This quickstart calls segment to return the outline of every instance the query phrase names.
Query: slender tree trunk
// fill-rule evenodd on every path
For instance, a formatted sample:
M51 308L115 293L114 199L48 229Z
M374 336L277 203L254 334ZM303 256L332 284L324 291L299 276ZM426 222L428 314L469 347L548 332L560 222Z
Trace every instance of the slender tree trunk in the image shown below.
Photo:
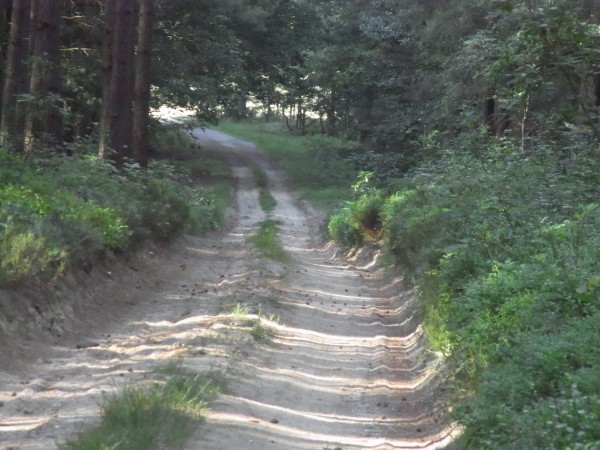
M8 42L8 38L10 18L9 8L10 0L0 0L0 86L3 86L5 78L5 71L6 61ZM2 92L0 89L0 106L1 104Z
M333 85L330 93L326 100L325 112L326 118L327 133L329 136L333 136L337 135L337 126L338 104L338 98L337 91L335 85Z
M33 99L28 108L27 117L25 125L25 153L30 154L33 149L34 142L41 137L47 138L50 144L59 144L62 140L62 117L60 111L59 97L61 90L61 82L59 62L60 56L60 42L59 35L62 0L32 0L31 20L30 49L32 61L29 93Z
M133 158L143 167L147 166L148 156L148 135L149 119L150 87L151 43L151 39L154 16L154 0L140 0L137 53L136 58L135 93L133 123Z
M116 153L116 161L118 165L122 165L123 159L131 156L132 120L132 109L134 85L133 78L136 19L136 0L118 0L115 7L112 37L112 63L110 85L108 92L105 96L104 116L102 122L103 129L101 131L108 139L108 144ZM105 141L101 149L101 154L105 156L107 146Z
M483 105L483 122L489 129L491 134L495 134L494 128L495 106L495 99L490 96L484 100Z
M0 146L9 146L11 138L16 141L21 134L24 121L24 113L17 103L18 96L27 92L27 73L28 43L30 24L31 0L14 0L12 13L4 83L2 99L2 115L0 123ZM15 146L19 151L23 143L17 143Z
M105 4L103 33L102 72L102 109L100 122L99 155L102 159L108 157L110 153L109 130L110 122L109 108L110 91L113 67L113 52L114 30L115 18L116 0L106 0Z

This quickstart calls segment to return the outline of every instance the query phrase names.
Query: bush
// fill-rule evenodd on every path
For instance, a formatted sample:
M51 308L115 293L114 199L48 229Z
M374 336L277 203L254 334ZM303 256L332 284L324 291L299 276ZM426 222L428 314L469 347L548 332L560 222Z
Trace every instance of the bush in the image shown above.
M330 237L336 240L345 247L350 247L360 245L369 239L376 239L381 233L383 224L382 217L382 210L385 200L385 196L382 191L373 188L369 186L369 181L370 173L361 172L359 175L359 180L353 187L354 192L358 194L355 200L347 201L344 207L337 210L330 216L328 224L328 233Z
M70 264L92 261L104 249L126 251L149 239L168 239L184 231L203 232L216 227L223 219L224 206L211 191L197 189L185 171L163 162L151 162L146 170L135 164L129 164L118 170L109 162L87 153L85 146L77 149L72 157L56 152L38 152L33 160L23 161L0 149L0 271L0 285L17 282L31 276L54 276Z
M514 149L509 139L489 141L486 148L469 151L457 148L441 151L439 160L424 165L377 192L392 192L379 203L370 188L333 215L328 229L341 243L360 243L366 237L362 225L378 211L384 244L399 262L407 266L422 286L426 317L424 326L433 349L448 356L459 401L457 419L467 427L458 447L481 448L599 448L600 410L599 406L600 335L597 331L600 309L600 186L595 179L600 168L594 148L581 146L565 171L561 153L542 144L523 152Z
M335 212L330 218L328 224L328 235L337 241L343 246L347 248L360 245L363 243L363 236L352 217L352 212L350 207L346 207Z

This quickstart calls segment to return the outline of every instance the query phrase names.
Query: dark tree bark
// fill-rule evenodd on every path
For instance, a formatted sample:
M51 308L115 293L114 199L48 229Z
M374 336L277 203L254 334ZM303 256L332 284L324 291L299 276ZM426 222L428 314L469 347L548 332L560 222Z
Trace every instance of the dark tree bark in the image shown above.
M5 146L10 145L10 139L17 141L17 137L21 135L24 123L24 112L17 102L18 96L28 91L27 67L31 4L31 0L14 0L11 18L11 22L2 99L2 115L0 123L0 145ZM19 150L22 145L22 140L14 146Z
M150 94L150 76L151 54L152 50L151 43L151 39L154 16L154 0L140 0L137 50L135 70L135 91L133 125L133 158L143 167L147 166L148 156L148 137Z
M489 128L490 134L497 137L501 137L512 122L508 115L497 112L495 106L495 101L493 97L490 97L485 99L483 105L483 121Z
M62 140L62 118L60 110L59 98L61 90L61 82L59 62L60 58L60 41L59 36L62 0L33 0L31 16L30 51L32 61L29 93L32 97L32 102L29 106L25 127L25 154L31 153L35 141L43 137L48 139L50 144L59 144Z
M111 85L113 66L113 49L116 0L106 0L105 3L103 35L102 70L102 107L100 127L99 154L100 158L106 158L110 153L109 130L110 121L109 110L110 89Z
M335 89L332 89L331 93L327 101L326 107L327 127L327 134L331 136L337 135L337 94Z
M494 123L495 105L495 101L493 97L489 97L484 100L483 107L483 123L489 127L490 133L494 134Z
M10 13L9 6L11 2L8 0L0 0L0 86L3 86L5 78L5 68L7 52L10 17ZM1 104L2 93L0 89L0 106Z
M124 159L131 156L132 121L132 107L134 86L133 78L136 18L136 0L118 0L115 5L114 16L114 26L112 30L112 59L111 76L108 91L104 96L105 102L101 133L109 140L101 145L100 154L106 156L107 145L116 152L116 162L120 166Z

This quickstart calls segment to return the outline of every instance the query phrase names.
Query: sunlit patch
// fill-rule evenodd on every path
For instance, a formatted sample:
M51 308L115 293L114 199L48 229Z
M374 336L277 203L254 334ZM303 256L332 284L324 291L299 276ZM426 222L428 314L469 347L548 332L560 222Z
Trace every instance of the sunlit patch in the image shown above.
M0 433L5 432L11 432L28 431L33 430L45 424L51 420L51 417L42 416L42 417L28 415L26 416L14 416L6 419L0 420Z
M320 416L308 415L303 418L319 422L308 429L286 424L280 422L276 423L253 416L231 413L208 411L207 420L210 425L219 424L223 426L240 428L248 439L267 440L281 444L281 448L314 449L316 443L332 443L337 446L348 446L352 448L371 449L436 449L446 447L460 431L456 424L451 424L439 431L416 439L406 439L375 436L358 436L351 434L337 435L323 431L308 431L323 429L333 422L343 422L348 419L342 416ZM349 418L350 425L360 425L361 421L353 421ZM302 413L296 412L301 417ZM418 421L415 426L419 425Z

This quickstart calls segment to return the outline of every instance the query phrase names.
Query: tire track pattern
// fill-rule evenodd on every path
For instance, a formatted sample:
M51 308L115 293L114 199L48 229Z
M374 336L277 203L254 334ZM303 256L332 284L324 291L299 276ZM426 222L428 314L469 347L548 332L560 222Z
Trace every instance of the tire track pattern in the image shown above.
M216 132L204 133L197 129L194 135L207 145L235 148L247 159L260 166L269 176L271 192L277 201L277 207L269 217L281 222L280 241L295 261L287 266L279 265L271 272L278 276L261 278L263 288L261 311L267 315L276 315L280 320L269 324L274 336L270 342L246 348L247 357L240 361L228 392L209 411L207 425L198 432L189 449L231 449L264 450L341 448L345 450L358 449L443 448L458 430L446 421L443 389L437 360L424 349L424 339L414 292L396 272L381 267L376 254L357 256L352 260L337 255L334 248L320 242L317 216L290 190L283 174L276 170L253 145ZM262 218L245 213L246 223L240 222L232 234L243 235L250 227L248 221L257 223ZM258 204L249 205L246 197L238 199L239 209L258 211Z

